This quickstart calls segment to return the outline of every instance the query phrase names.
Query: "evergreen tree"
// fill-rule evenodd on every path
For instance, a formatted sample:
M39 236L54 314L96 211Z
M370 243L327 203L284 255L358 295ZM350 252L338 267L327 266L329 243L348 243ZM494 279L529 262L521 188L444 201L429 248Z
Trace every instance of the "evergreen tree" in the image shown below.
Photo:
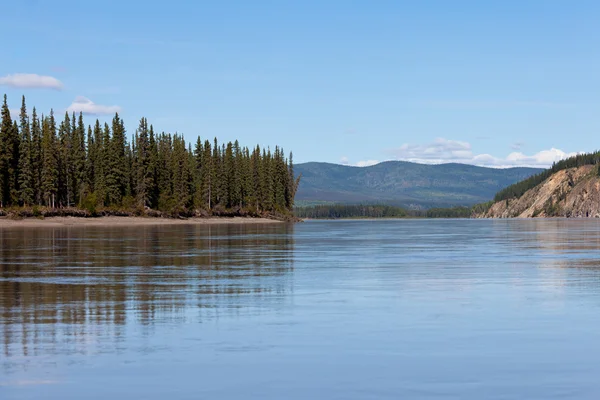
M105 205L113 205L120 204L121 198L120 185L115 174L115 171L119 170L118 161L111 135L111 131L109 125L105 122L103 133L103 146L101 154L103 165L105 166L104 173L104 189L105 191L102 198Z
M80 113L77 122L77 126L73 128L72 159L73 166L72 175L72 184L75 204L80 204L87 186L86 181L86 152L85 135L86 135L82 112ZM73 124L75 121L75 116L73 116Z
M150 166L150 144L148 127L146 118L142 118L136 133L137 148L136 150L137 166L136 177L137 185L136 189L138 206L142 208L151 206L151 192L153 184L153 178Z
M106 186L106 170L104 148L105 146L103 138L103 132L99 121L97 118L93 130L93 139L94 143L93 148L93 153L90 154L90 161L93 162L93 182L94 192L99 203L103 205L107 191Z
M194 148L193 159L194 191L194 204L195 208L203 208L204 204L203 197L203 188L204 184L202 180L203 176L202 172L204 165L203 157L204 155L204 150L202 141L200 137L198 137Z
M42 132L39 119L38 118L36 108L34 107L32 112L31 127L31 156L30 160L32 172L32 187L34 191L34 200L36 204L41 205L43 202L42 179L42 167L43 163L42 142Z
M88 193L93 193L95 190L95 172L94 172L96 160L96 147L94 135L91 126L88 126L87 135L87 150L85 162L85 185Z
M57 207L58 182L59 168L58 161L58 148L56 134L56 123L52 109L49 117L43 118L42 129L42 151L43 155L42 176L42 183L41 181L43 203L52 208Z
M70 206L73 198L72 188L70 184L72 177L71 169L72 165L71 156L71 146L72 142L71 121L69 114L65 111L65 116L58 129L58 142L56 148L58 157L58 186L57 201L60 206Z
M202 186L201 193L203 199L201 204L205 205L209 211L214 204L213 200L213 185L215 172L214 171L214 160L212 156L212 150L210 141L206 140L204 144L203 162L202 167L200 173L200 181Z
M20 199L21 203L27 206L34 203L34 188L33 190L34 179L31 161L31 149L32 145L30 127L29 121L26 109L25 97L23 95L20 116L21 139L20 140L19 168L20 172L19 178L20 194Z
M119 116L117 112L112 121L112 137L111 162L112 174L118 185L117 189L118 197L115 202L120 203L123 197L127 195L129 191L127 182L128 164L126 156L126 147L127 145L123 120Z
M20 153L20 140L18 123L16 119L13 122L12 128L10 132L10 149L11 153L10 158L10 168L9 172L10 176L10 203L14 205L19 205L19 192L20 188L19 181L19 177L20 173L19 169Z
M10 205L11 176L10 171L11 159L12 155L11 138L13 126L11 117L7 102L7 97L5 93L4 100L1 110L0 139L0 207Z

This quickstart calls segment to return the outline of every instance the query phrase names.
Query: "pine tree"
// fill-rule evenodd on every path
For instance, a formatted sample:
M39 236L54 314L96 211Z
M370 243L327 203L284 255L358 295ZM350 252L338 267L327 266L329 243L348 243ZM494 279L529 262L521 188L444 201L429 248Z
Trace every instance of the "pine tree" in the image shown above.
M152 187L150 165L150 148L148 127L146 118L142 118L136 133L137 149L136 156L137 160L136 177L137 185L136 190L138 206L142 208L151 206L151 192Z
M87 148L85 170L85 185L88 193L93 193L95 190L95 172L94 172L96 160L96 145L94 135L91 126L88 126L87 135Z
M11 152L10 163L10 201L12 205L19 205L19 192L20 188L19 181L19 177L20 173L19 169L20 151L20 140L18 123L16 119L13 122L12 128L10 132L10 148Z
M35 194L33 188L34 179L31 161L31 149L32 145L29 120L26 109L25 97L23 95L20 116L20 125L21 137L20 142L19 167L20 173L19 177L20 193L20 200L23 205L27 206L34 203L34 196Z
M194 204L195 208L199 209L204 207L203 194L203 190L204 184L202 180L203 178L202 170L204 166L204 162L203 158L204 154L204 150L201 138L198 136L194 149L193 157L194 191Z
M56 123L52 109L49 117L43 118L42 129L42 150L43 154L42 177L42 196L46 205L53 208L57 206L58 182L59 167L58 164L58 146L56 134Z
M12 158L11 138L13 126L11 117L7 102L7 97L5 93L4 100L1 110L0 139L0 207L2 207L10 205L11 176L10 172L11 156Z
M212 150L210 141L206 140L204 144L203 163L201 169L201 175L200 179L202 186L201 191L202 199L203 199L202 203L207 206L208 210L211 210L214 203L212 200L213 192L214 166L214 160L212 156Z
M43 163L42 142L42 133L39 119L38 118L36 108L34 107L32 112L31 127L31 134L32 138L31 142L31 167L33 176L32 187L34 191L34 200L36 204L41 205L43 202L42 179L42 167Z
M127 145L123 120L119 116L117 112L112 121L112 137L111 162L112 174L118 185L117 189L118 197L116 200L117 204L121 202L122 198L128 194L127 176L128 170L126 155L126 147Z
M146 174L146 179L148 187L150 206L152 208L157 208L158 206L160 196L159 173L159 150L153 126L151 124L149 132L149 155L148 170Z
M75 204L81 204L86 188L86 160L85 127L82 113L80 113L77 122L77 126L73 128L72 159L73 166L72 179L73 183L72 184ZM73 123L75 123L75 114L73 117Z
M93 152L90 156L93 166L94 188L94 192L98 201L99 205L104 205L105 197L107 192L106 185L106 178L105 151L105 144L103 140L103 132L99 121L97 118L93 130L93 135L94 141Z
M112 142L110 126L105 122L103 133L103 150L101 153L102 160L104 167L104 187L105 191L102 198L106 206L120 204L121 199L119 185L115 171L119 170L117 156L115 152L114 144Z
M71 120L68 112L65 112L64 120L60 124L58 130L58 141L56 145L58 164L58 186L57 201L60 206L69 206L72 199L72 191L70 186L71 172L70 174L71 160Z

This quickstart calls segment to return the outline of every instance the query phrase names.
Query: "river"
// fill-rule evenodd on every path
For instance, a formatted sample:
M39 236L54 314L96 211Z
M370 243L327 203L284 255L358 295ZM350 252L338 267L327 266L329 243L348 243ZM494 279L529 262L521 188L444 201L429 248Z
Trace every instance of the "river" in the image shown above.
M327 399L597 399L600 392L600 322L600 220L539 220L414 220L312 221L298 224L177 226L24 228L0 229L0 398L5 399Z

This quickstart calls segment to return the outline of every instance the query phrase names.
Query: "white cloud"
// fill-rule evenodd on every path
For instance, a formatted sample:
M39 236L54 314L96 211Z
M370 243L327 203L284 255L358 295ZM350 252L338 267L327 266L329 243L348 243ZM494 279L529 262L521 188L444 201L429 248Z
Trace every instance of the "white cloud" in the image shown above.
M23 73L18 73L14 74L10 74L0 78L0 85L10 86L16 88L45 88L49 89L62 90L63 86L62 82L55 78L50 76L44 76L35 74Z
M504 158L499 157L495 157L489 154L474 154L470 143L466 142L450 140L442 138L438 138L434 142L422 145L416 144L405 144L395 149L388 150L388 152L394 159L427 164L460 163L499 168L513 167L517 166L540 167L547 167L551 166L553 162L576 155L578 153L567 153L559 149L553 148L549 150L544 150L532 155L525 155L524 153L516 151L511 153Z
M364 161L358 161L355 165L355 166L362 167L366 167L378 164L381 161L377 160L366 160Z
M121 107L115 105L111 106L101 105L95 103L89 99L82 96L78 96L74 101L67 109L68 112L73 112L77 113L81 112L85 114L100 115L104 115L113 114L121 111Z
M362 167L366 167L374 165L379 163L381 161L375 160L369 160L359 161L355 163L351 162L348 157L344 156L340 158L340 164L342 165L349 166Z

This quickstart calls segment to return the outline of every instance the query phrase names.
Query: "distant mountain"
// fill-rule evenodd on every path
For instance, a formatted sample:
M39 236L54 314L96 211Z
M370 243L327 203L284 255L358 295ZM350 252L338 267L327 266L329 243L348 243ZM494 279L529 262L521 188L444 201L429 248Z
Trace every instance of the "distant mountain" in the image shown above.
M460 205L471 205L492 200L499 190L542 171L542 169L526 168L495 169L455 163L436 165L428 165L397 161L390 161L367 167L355 167L326 163L313 162L295 165L295 172L303 174L296 197L297 205L325 203L380 203L415 208L446 207Z

